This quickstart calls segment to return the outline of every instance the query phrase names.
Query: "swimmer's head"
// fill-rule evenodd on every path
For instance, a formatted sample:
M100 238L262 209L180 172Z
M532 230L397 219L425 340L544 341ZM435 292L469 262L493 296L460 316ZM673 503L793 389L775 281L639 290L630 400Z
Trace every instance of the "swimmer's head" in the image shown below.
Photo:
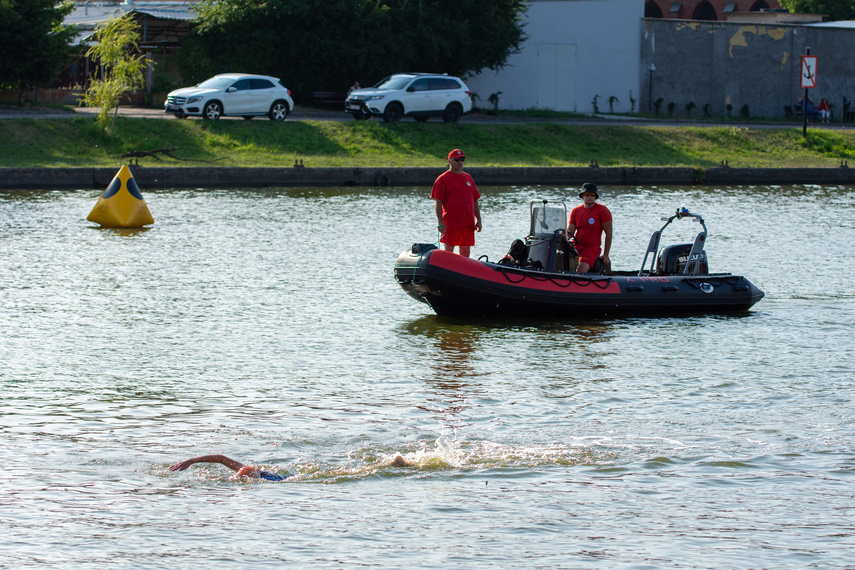
M412 465L406 459L399 454L395 454L397 455L391 460L390 465L400 467Z
M260 474L257 469L250 465L245 465L235 474L235 478L247 477L254 478L260 478Z

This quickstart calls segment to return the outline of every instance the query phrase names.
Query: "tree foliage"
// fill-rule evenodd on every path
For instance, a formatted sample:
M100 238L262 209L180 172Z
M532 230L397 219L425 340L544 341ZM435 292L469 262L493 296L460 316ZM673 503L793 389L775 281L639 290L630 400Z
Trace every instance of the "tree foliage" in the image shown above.
M780 0L780 4L785 8L792 13L800 13L823 14L828 15L829 20L835 21L855 19L855 0Z
M99 26L94 37L96 43L87 51L87 55L97 62L101 69L101 76L96 72L90 80L90 86L81 98L81 104L100 108L97 120L103 132L110 121L110 111L117 111L122 95L130 91L144 87L144 71L154 63L149 61L138 51L139 37L138 27L131 14L108 21Z
M58 3L54 0L0 0L0 85L19 90L19 105L23 105L23 94L27 86L50 82L56 78L62 66L68 63L71 52L70 45L76 30L72 27L62 25L63 20L75 8L72 2Z
M230 72L263 73L281 78L298 99L307 100L315 90L342 91L355 80L369 86L391 73L405 71L442 72L460 76L503 67L510 55L517 53L525 40L522 19L527 6L524 0L272 0L207 0L201 5L199 23L181 45L180 64L186 79L196 81L217 73Z

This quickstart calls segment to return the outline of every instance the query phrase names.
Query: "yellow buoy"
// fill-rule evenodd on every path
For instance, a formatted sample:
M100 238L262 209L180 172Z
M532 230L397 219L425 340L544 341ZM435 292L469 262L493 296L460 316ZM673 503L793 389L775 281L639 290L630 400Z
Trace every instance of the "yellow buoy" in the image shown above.
M127 165L122 167L108 186L95 206L86 219L105 227L118 228L135 228L154 223L153 218L144 200L137 184Z

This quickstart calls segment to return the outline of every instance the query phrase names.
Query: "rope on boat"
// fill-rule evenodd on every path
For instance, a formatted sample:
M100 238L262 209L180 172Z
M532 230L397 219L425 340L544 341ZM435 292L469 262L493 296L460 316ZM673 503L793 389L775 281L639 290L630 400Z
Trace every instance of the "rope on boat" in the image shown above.
M715 277L711 278L707 276L703 277L699 276L697 277L691 277L683 278L683 281L696 289L699 289L703 283L709 283L715 287L719 287L723 284L734 286L738 284L743 278L739 276Z
M613 278L601 279L597 279L585 277L562 276L556 279L553 275L539 275L528 273L518 274L514 272L513 274L520 275L521 279L513 280L504 268L497 268L498 271L502 273L509 282L515 284L523 282L526 278L530 278L536 281L549 281L561 288L567 288L574 284L582 286L586 286L593 285L601 289L607 289ZM558 281L566 281L565 285Z

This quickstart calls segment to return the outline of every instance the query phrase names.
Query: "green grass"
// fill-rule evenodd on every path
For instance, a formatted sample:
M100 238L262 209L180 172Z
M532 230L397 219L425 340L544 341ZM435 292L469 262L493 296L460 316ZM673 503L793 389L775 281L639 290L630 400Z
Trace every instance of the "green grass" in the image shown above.
M152 150L175 145L174 155L187 160L142 158L140 163L150 166L290 166L300 159L308 167L442 166L448 151L459 146L467 152L469 166L588 166L593 159L602 167L629 166L715 167L726 160L731 167L834 167L855 157L855 131L809 130L805 140L797 127L768 128L684 126L668 127L601 125L571 126L546 122L530 124L457 124L404 122L388 124L378 121L359 122L291 121L277 123L266 120L240 121L161 120L118 117L113 135L103 135L91 117L62 119L0 119L0 167L114 166L130 161L116 156L134 150Z

